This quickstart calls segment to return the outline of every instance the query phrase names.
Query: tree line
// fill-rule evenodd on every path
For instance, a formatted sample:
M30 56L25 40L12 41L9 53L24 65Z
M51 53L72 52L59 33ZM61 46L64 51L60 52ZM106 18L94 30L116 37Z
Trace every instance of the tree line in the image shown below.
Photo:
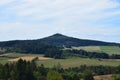
M8 63L7 63L4 65L0 64L0 80L81 80L79 79L88 80L94 80L93 76L96 75L113 74L120 74L120 66L115 67L109 66L90 66L82 65L79 67L64 69L60 66L60 62L57 66L56 64L53 68L48 68L44 67L43 63L41 66L37 66L35 62L36 61L30 61L32 62L28 61L28 62L24 60L20 59L18 62ZM117 79L112 79L115 80L120 79L120 76L118 76Z
M5 47L4 51L6 48L6 52L2 53L3 54L9 52L24 53L30 54L28 53L37 54L44 54L45 57L49 57L57 59L61 59L68 58L70 56L75 56L87 58L92 58L107 59L120 59L120 55L119 54L115 54L109 55L108 53L100 52L90 52L83 50L74 50L76 49L70 50L64 50L59 48L55 46L47 45L42 45L41 43L41 46L36 44L37 45L32 45L28 44L30 45L26 44L28 45L20 46L21 45L14 47Z
M77 50L73 49L75 50L64 50L64 55L69 56L69 55L74 56L76 56L88 58L94 58L107 59L120 59L120 55L118 54L109 55L108 53L100 52L90 52L83 50Z

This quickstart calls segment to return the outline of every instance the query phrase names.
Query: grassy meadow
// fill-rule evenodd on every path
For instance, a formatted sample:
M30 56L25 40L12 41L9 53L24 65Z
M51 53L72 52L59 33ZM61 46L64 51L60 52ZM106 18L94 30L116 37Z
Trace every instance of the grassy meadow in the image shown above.
M47 67L53 67L54 65L58 65L59 62L61 65L61 67L65 68L74 67L79 67L80 65L84 65L84 64L89 66L92 65L103 65L112 66L116 66L120 65L120 60L114 59L116 60L109 59L111 60L103 59L105 60L101 59L102 60L94 59L85 58L75 57L70 57L72 58L64 59L51 59L53 58L49 59L42 59L44 60L41 59L37 61L38 66L39 65L44 64L46 68ZM11 59L15 59L21 57L27 57L27 58L31 57L29 58L34 57L41 57L44 55L36 54L24 54L14 53L10 53L8 54L4 54L3 58L4 56L3 60L2 57L0 57L1 61L0 59L0 63L4 64L8 62L10 62Z
M86 65L91 66L91 65L95 66L98 65L111 66L116 66L120 65L120 60L105 60L91 59L86 58L72 57L74 58L62 59L53 59L47 60L43 61L45 60L39 61L37 61L37 63L38 65L43 64L47 67L53 67L54 65L58 65L60 63L63 68L75 67L79 67L81 65Z
M116 46L86 46L82 47L72 47L72 49L75 49L80 50L81 49L92 52L104 52L110 54L110 55L115 54L120 54L120 47Z

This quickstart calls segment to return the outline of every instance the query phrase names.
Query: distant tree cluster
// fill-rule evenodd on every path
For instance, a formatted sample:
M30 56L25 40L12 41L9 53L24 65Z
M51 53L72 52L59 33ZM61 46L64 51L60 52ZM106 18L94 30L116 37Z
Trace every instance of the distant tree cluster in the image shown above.
M17 44L10 47L4 47L7 51L8 52L13 52L26 53L39 54L44 54L45 53L47 49L51 49L56 48L55 46L43 44L39 43L40 44L34 43L35 44L31 43L20 43L22 44Z
M67 57L68 56L72 54L74 57L74 55L82 57L91 58L95 58L108 59L120 59L120 55L115 54L111 55L108 54L103 52L88 52L84 50L65 50L64 52L64 56L67 52L68 53Z
M56 47L56 48L47 49L45 53L45 57L49 57L57 59L62 59L63 58L62 54L62 50L60 50L60 49Z
M120 59L120 55L116 54L114 54L109 57L112 59Z
M82 66L68 69L69 72L69 70L72 71L80 72L89 71L93 73L95 74L93 75L99 75L112 74L120 74L120 66L115 67L111 66L101 66L103 65L96 66L92 66L80 65Z

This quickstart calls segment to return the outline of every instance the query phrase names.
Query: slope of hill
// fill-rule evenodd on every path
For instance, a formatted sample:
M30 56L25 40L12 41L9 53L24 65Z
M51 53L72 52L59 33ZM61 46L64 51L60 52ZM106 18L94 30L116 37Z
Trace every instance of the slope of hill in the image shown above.
M81 39L70 37L60 34L54 34L54 35L41 39L38 40L42 43L58 46L61 47L65 46L66 47L77 46L75 47L80 46L111 46L116 45L114 46L119 46L120 44L116 43L114 43L99 41L93 40Z

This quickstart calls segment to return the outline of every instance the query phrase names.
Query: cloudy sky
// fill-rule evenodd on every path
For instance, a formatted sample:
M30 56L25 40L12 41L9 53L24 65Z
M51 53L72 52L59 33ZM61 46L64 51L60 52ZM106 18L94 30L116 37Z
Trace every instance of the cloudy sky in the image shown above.
M66 35L84 39L90 39L106 41L115 42L119 42L120 44L120 1L118 0L0 0L0 41L14 40L19 39L23 40L24 39L36 39L51 35L57 33L61 33Z

